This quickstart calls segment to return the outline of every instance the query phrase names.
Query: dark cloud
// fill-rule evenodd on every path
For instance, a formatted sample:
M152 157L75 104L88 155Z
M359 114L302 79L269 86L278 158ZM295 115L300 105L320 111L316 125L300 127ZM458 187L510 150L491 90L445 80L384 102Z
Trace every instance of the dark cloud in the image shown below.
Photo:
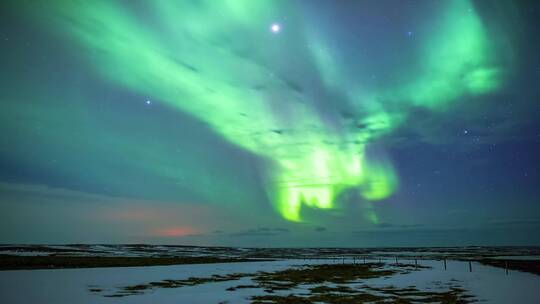
M290 232L290 230L286 228L274 228L274 231L283 232Z
M388 223L380 223L376 225L379 228L391 228L395 227L395 225Z
M390 223L378 223L380 224L376 224L375 227L383 229L402 229L419 228L424 226L420 224L402 224L398 225Z
M275 236L290 232L290 230L285 228L277 228L257 227L259 228L254 228L234 233L232 233L229 235L235 237L256 236Z
M514 219L512 220L492 220L488 222L489 225L494 226L540 226L540 219Z

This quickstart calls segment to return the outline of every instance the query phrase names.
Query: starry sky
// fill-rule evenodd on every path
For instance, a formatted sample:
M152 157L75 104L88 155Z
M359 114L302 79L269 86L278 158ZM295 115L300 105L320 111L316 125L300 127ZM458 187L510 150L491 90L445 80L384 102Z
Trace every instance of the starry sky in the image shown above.
M147 243L242 246L405 246L538 245L540 224L540 106L539 7L533 2L447 0L443 1L325 1L321 0L269 1L228 0L172 1L51 1L38 2L5 1L0 4L0 243Z

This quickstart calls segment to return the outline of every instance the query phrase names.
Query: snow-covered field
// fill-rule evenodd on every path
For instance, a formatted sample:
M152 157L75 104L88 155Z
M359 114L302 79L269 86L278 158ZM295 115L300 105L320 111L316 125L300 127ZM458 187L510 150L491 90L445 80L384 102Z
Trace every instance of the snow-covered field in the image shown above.
M34 270L0 271L0 302L5 304L18 303L154 303L206 303L250 303L250 296L265 294L262 288L244 288L228 291L230 287L253 284L251 277L242 277L237 280L207 283L177 288L152 288L141 293L122 297L105 297L116 292L122 287L169 279L180 280L192 277L199 278L238 273L272 272L302 265L328 263L328 261L318 260L289 259L276 261L259 262L186 265L106 268ZM423 291L447 290L450 286L458 286L464 289L478 301L486 303L540 303L540 276L511 270L507 276L503 269L473 263L470 273L468 262L448 260L446 271L442 261L430 260L422 260L420 264L432 268L423 268L405 273L399 273L388 276L367 279L343 285L361 289L393 286L398 288L412 286ZM289 290L280 291L276 294L300 294L308 292L308 286L301 285ZM393 265L391 260L387 260L383 269L393 269L400 266ZM344 262L352 263L352 259Z

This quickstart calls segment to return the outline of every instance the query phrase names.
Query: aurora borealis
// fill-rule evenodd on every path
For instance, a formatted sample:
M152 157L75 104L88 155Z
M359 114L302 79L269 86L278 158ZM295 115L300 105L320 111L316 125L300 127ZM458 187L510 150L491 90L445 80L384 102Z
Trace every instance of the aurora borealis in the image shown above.
M256 245L270 239L278 245L381 245L406 244L399 236L406 233L421 235L406 241L434 244L433 234L453 242L456 231L473 229L471 240L505 241L511 233L535 230L540 224L537 190L539 150L538 65L534 18L536 8L496 1L489 3L470 1L245 1L55 1L36 3L7 3L2 11L2 63L0 103L0 126L4 130L0 150L0 194L5 242L92 241L185 242L195 244Z

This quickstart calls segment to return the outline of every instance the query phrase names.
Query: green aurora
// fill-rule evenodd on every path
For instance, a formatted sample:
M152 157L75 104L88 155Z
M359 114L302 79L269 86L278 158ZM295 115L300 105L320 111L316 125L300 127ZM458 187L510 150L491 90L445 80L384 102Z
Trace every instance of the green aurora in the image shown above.
M278 33L268 32L261 38L261 29L267 28L284 11L295 12L293 2L267 1L212 1L190 2L158 1L145 3L145 9L151 21L143 21L116 1L57 1L33 8L36 15L55 31L77 42L84 49L89 65L113 84L120 85L203 121L226 140L266 160L265 185L268 195L278 212L289 221L302 221L301 211L304 206L323 209L335 208L336 198L346 189L356 189L366 201L376 201L389 197L398 186L398 175L388 159L367 157L366 148L407 121L409 110L420 107L432 111L446 111L459 97L490 93L502 85L505 73L496 47L470 1L461 0L447 2L434 18L431 33L422 39L421 44L412 56L414 64L394 69L395 81L379 86L371 86L362 81L367 78L360 65L350 69L316 29L303 29L299 22L290 22ZM346 105L347 116L321 112L290 78L277 76L275 67L283 66L279 59L291 39L302 39L308 57L302 59L313 66L311 78L318 80L326 92L338 93ZM374 223L378 222L377 215L368 208L365 217ZM175 168L162 168L160 174L175 177ZM370 61L360 56L358 62ZM297 14L290 18L303 18Z

